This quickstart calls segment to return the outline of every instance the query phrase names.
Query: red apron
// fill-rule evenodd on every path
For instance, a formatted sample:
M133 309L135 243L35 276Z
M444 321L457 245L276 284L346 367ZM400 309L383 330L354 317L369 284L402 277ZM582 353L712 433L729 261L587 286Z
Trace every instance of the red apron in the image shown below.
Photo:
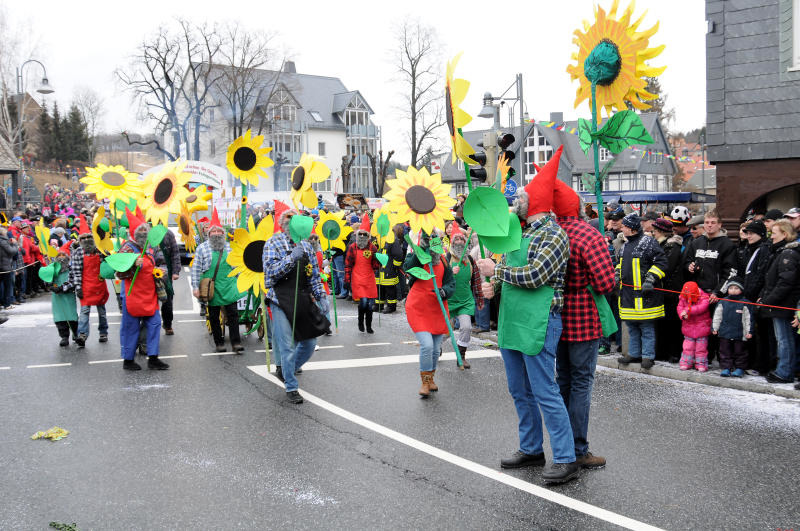
M102 258L100 254L84 254L83 262L82 285L83 297L80 301L82 306L94 306L103 305L107 302L109 295L107 288L106 281L100 277L100 267Z
M155 281L153 276L154 264L154 260L149 254L145 254L142 266L133 285L133 289L128 296L128 292L132 278L124 280L122 294L127 313L132 316L137 317L146 317L153 316L159 308L159 303L155 286Z
M441 311L435 294L433 290L433 280L416 279L409 292L405 306L407 320L413 332L428 332L435 335L448 334L448 328ZM433 268L438 288L442 286L444 267L440 260ZM443 301L445 309L449 315L447 301ZM429 265L425 265L424 270L429 271Z
M372 266L373 254L372 246L363 249L359 249L356 245L355 250L355 259L350 281L352 294L353 299L367 298L372 299L377 298L377 286L375 278L375 272Z

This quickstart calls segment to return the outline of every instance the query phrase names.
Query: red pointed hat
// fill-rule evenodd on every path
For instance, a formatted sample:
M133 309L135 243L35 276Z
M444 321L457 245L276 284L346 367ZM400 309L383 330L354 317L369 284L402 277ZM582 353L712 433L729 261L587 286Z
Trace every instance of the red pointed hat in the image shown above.
M452 226L451 235L450 233L450 238L451 242L453 240L455 236L460 235L466 238L465 234L464 233L457 222L453 222L451 226Z
M210 223L210 221L208 217L205 216L197 220L198 223Z
M554 194L554 200L553 211L557 217L564 217L568 216L573 217L580 216L580 199L578 195L569 185L558 179L556 179Z
M555 185L557 175L561 156L563 149L563 145L558 148L554 155L536 175L524 188L528 196L528 210L526 216L529 217L542 212L550 212L553 207L553 201Z
M136 229L142 224L146 222L140 215L136 215L131 212L126 205L125 211L129 226L129 234L132 239ZM137 212L141 214L141 211L137 208Z
M218 227L222 228L222 226L219 219L218 214L216 207L213 208L212 217L210 223L209 228L214 227Z
M362 218L360 227L359 228L360 230L364 230L370 233L371 229L371 225L369 215L368 213L365 213Z
M284 203L278 200L274 200L274 226L275 224L274 232L281 232L282 230L279 222L282 214L286 211L291 209L290 207Z
M91 230L87 222L86 218L84 214L80 214L79 235L87 234L91 234Z

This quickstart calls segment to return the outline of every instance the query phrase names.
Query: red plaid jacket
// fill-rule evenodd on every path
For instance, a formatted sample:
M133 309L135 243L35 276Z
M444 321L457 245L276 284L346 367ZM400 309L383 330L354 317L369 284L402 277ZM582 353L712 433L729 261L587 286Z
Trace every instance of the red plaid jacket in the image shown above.
M568 235L570 250L564 288L564 306L562 312L562 340L572 342L593 340L602 337L602 330L595 304L591 295L586 288L590 285L599 294L611 293L615 286L615 278L614 269L606 242L599 232L579 217L557 217L556 221Z

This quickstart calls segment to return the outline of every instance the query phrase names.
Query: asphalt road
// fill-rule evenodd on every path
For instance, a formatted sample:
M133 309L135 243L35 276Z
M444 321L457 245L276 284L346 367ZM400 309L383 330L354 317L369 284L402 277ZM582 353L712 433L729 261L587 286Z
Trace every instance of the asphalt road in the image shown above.
M174 337L162 336L162 356L172 365L169 371L124 372L119 361L118 316L111 315L110 343L98 344L95 322L86 349L59 348L57 332L48 316L50 300L42 296L12 312L10 321L0 327L0 426L0 529L46 529L49 521L76 523L80 529L249 529L253 528L364 529L600 529L625 527L637 529L791 529L800 527L797 479L800 402L599 368L590 429L591 450L609 459L606 469L584 472L579 480L557 487L543 487L540 468L501 473L498 460L517 449L516 418L498 353L475 346L471 370L459 371L446 351L436 378L441 390L429 400L418 399L417 346L402 314L383 316L374 336L357 332L353 303L340 304L340 331L319 341L321 347L299 378L305 404L290 405L276 379L264 372L264 346L250 337L243 355L212 355L212 343L189 299L187 286L179 284ZM54 426L70 430L69 437L57 442L30 440L30 434ZM108 312L118 311L112 298Z

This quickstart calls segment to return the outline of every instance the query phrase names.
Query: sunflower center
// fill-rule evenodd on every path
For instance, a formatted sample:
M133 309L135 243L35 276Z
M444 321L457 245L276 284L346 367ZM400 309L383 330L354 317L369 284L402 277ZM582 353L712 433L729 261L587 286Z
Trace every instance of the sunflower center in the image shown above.
M407 190L405 194L405 200L409 207L417 214L427 214L433 211L436 207L436 199L432 191L421 185L414 185Z
M157 185L153 195L154 204L161 205L167 202L170 198L172 194L173 190L173 182L169 179L166 178L161 180L162 181Z
M449 131L451 137L455 136L454 121L450 90L449 86L447 86L445 91L446 105L445 109L446 117L447 124Z
M618 46L612 41L608 39L602 39L592 50L584 62L584 72L587 79L592 82L602 86L607 86L612 84L617 78L621 70L622 62Z
M255 166L257 158L255 151L249 147L240 147L234 152L233 160L236 167L243 171L249 171Z
M178 221L181 234L182 232L185 236L189 234L190 228L189 221L183 216L179 216Z
M188 204L190 204L196 201L197 199L197 195L195 194L190 194L190 195L186 197L185 202Z
M331 240L335 240L339 238L341 232L341 228L337 222L333 220L328 220L323 223L322 228L322 232L326 239Z
M265 241L261 240L257 240L250 243L246 246L243 252L243 262L248 269L255 272L263 273L263 266L262 255Z
M125 180L124 176L117 172L104 172L101 177L101 179L106 185L114 187L118 187L124 184Z
M304 180L305 176L305 170L301 165L295 168L292 174L292 186L294 190L300 190Z

